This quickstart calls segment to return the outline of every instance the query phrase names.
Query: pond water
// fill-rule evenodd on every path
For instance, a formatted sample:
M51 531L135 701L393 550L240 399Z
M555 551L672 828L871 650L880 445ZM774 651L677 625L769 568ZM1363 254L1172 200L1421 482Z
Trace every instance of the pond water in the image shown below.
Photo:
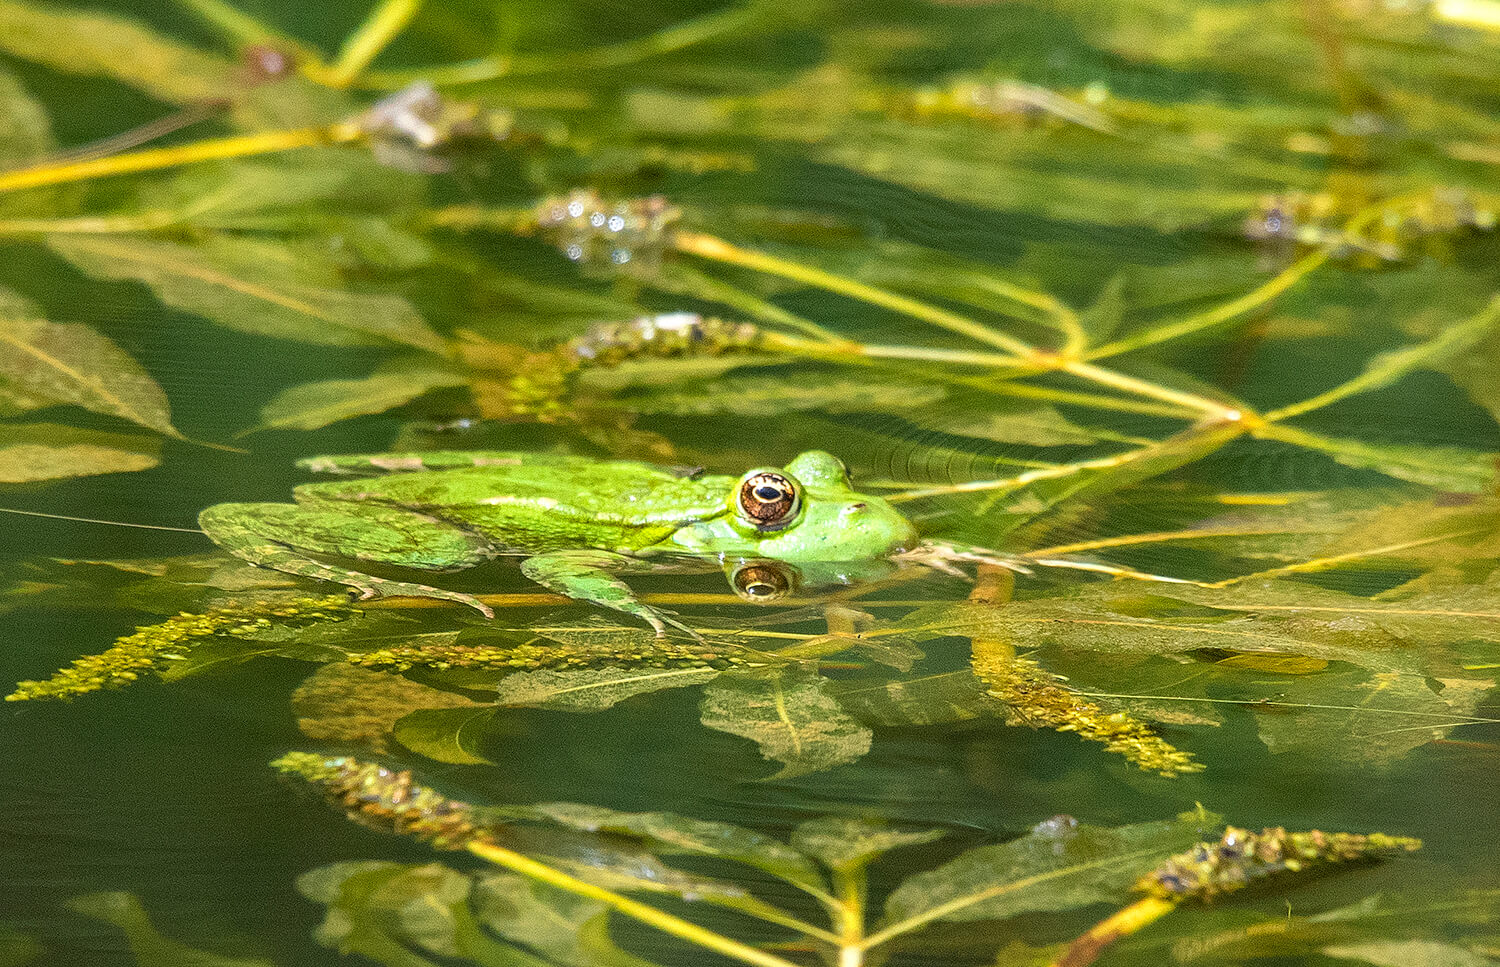
M524 3L118 0L98 7L0 0L0 509L0 577L0 776L0 966L33 965L891 965L1253 963L1483 966L1500 962L1495 816L1500 815L1500 516L1499 87L1500 19L1489 5L1307 0L807 3ZM546 591L522 575L515 554L436 574L307 550L290 574L241 562L196 529L198 512L221 502L286 502L323 455L478 451L478 499L543 501L507 551L541 551L571 500L601 514L564 541L664 561L603 524L638 523L639 466L587 483L561 469L525 491L511 453L654 462L657 486L708 488L727 522L739 475L813 449L841 457L859 494L888 499L928 542L894 566L884 556L733 552L621 579L700 637ZM496 616L426 597L358 601L307 574L313 560L477 596ZM405 499L399 553L439 529L432 500ZM811 534L824 492L796 480L804 502L783 533ZM324 539L360 538L367 498ZM1418 838L1289 837L1276 829ZM355 469L378 501L385 469Z

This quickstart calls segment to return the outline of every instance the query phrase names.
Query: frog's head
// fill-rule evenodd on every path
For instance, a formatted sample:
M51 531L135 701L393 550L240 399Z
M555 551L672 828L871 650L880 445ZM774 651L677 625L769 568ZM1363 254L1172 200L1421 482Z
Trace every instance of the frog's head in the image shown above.
M854 491L844 464L834 456L821 450L802 453L782 469L760 468L747 472L735 483L726 497L728 514L696 525L678 539L700 550L736 554L742 553L789 562L852 561L882 558L915 545L918 536L912 524L884 499Z

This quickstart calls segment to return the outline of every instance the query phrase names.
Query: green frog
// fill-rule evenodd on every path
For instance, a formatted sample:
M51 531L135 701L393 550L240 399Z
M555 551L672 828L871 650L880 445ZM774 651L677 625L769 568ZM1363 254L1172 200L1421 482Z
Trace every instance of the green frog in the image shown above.
M916 529L889 501L855 491L843 462L825 451L805 451L782 468L756 468L736 478L639 462L532 453L454 451L322 457L298 462L303 469L355 477L296 487L293 503L222 503L203 510L198 521L206 534L227 551L256 565L347 585L363 598L394 595L447 599L494 616L475 596L416 583L382 578L321 560L330 557L435 571L461 570L501 555L522 555L521 572L550 590L638 617L664 636L669 625L697 635L673 617L638 600L618 575L723 566L741 597L773 600L807 577L818 583L840 583L867 575L903 553L920 552Z

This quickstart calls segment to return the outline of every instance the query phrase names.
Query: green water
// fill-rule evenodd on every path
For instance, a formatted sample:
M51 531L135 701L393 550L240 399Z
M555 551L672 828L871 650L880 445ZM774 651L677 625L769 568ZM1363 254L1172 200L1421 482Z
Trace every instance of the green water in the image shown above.
M888 645L637 695L592 711L502 706L462 730L402 731L399 716L507 695L505 674L424 668L329 679L371 648L437 639L571 648L570 628L651 650L636 628L585 604L509 599L492 623L456 608L370 607L182 644L192 675L167 656L126 686L0 708L0 965L271 964L638 964L616 949L550 947L491 921L492 959L414 939L388 910L364 925L393 946L342 956L298 877L342 860L445 865L478 876L481 859L359 827L267 765L292 749L381 761L461 802L505 807L559 801L729 823L780 839L817 817L852 817L943 837L894 851L870 867L868 923L904 879L1067 814L1097 828L1166 820L1200 803L1234 825L1419 836L1420 853L1267 882L1209 907L1191 904L1102 952L1098 963L1485 965L1500 962L1496 860L1500 567L1500 324L1496 324L1500 34L1461 10L1345 2L748 4L426 3L345 91L333 75L371 5L240 0L241 34L207 0L80 7L0 0L0 480L0 507L185 529L212 503L288 500L304 456L429 448L551 450L739 472L822 447L846 460L859 486L893 496L929 536L1095 569L1038 565L968 612L974 567L839 592L851 620L814 592L762 608L733 599L721 574L629 577L641 594L701 598L668 606L724 648L780 648L853 627ZM338 588L239 567L201 535L0 514L0 676L8 692L171 616ZM106 157L335 124L423 74L453 103L508 114L492 134L432 154L380 133L350 144L86 172L25 188L7 177L179 110L198 122ZM1038 886L1012 915L941 921L864 961L914 965L1045 964L1090 925L1132 900L1130 877L1080 901ZM625 268L571 262L527 217L539 200L585 187L610 200L660 194L682 210L675 241L643 240ZM1170 779L997 698L983 656L1034 658L1037 680L1140 722L1204 767ZM562 346L597 322L684 311L754 324L783 341L577 367ZM698 901L630 894L799 965L819 960L787 931ZM326 53L299 77L252 84L236 55L249 39L275 33ZM630 956L668 965L731 962L613 913L608 934ZM816 903L763 871L689 858L686 869L721 877L818 924ZM537 593L504 558L467 572L417 578L477 594ZM105 922L98 893L133 894L159 934ZM748 704L780 696L785 735L748 739ZM306 390L321 420L288 389L390 373L381 404L348 387ZM623 842L580 835L517 849L574 859ZM317 721L364 710L382 724L357 739ZM662 663L596 655L592 665L659 671Z

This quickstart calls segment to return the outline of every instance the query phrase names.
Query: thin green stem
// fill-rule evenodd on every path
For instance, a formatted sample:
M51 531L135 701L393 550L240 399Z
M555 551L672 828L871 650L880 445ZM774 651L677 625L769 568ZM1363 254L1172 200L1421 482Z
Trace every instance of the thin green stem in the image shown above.
M175 167L200 162L280 152L306 147L325 146L353 142L363 137L362 128L350 122L331 126L268 132L198 142L70 163L44 165L0 173L0 193L50 185Z
M474 841L466 846L470 852L492 863L556 888L600 902L621 913L668 934L738 961L760 967L800 967L791 961L755 947L737 941L615 892L584 881L518 853L490 842Z
M423 0L383 0L346 41L333 65L323 74L322 81L332 87L341 89L350 87L383 49L410 23L422 6Z
M915 318L982 343L1000 348L1015 355L1014 364L1024 364L1038 352L1027 343L962 316L923 302L819 269L765 253L742 248L714 236L680 230L673 238L673 245L677 250L705 259L759 271L817 287Z
M736 29L758 14L748 5L720 10L669 27L650 35L571 54L522 56L494 55L462 63L386 72L370 72L359 81L359 86L385 90L402 88L418 80L425 80L440 87L485 82L505 77L530 76L619 67L698 44Z
M247 47L258 44L269 44L280 50L294 54L301 64L315 70L323 66L323 56L311 47L277 30L263 21L221 0L173 0L177 5L196 15L207 24L241 47Z

